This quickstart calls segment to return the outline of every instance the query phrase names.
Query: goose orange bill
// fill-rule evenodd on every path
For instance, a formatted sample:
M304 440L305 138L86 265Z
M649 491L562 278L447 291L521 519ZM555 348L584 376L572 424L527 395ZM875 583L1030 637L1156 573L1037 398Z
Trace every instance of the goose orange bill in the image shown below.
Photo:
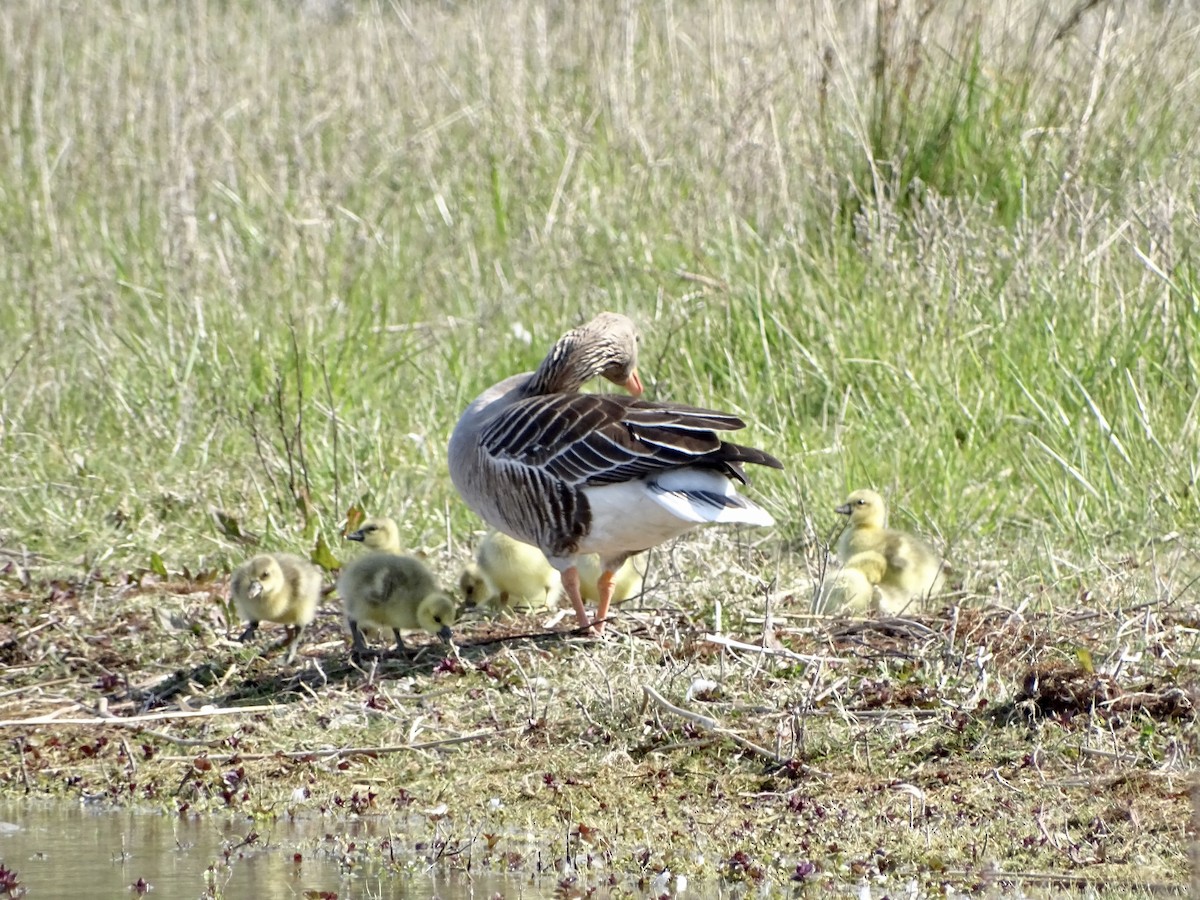
M632 396L637 397L641 396L644 392L644 388L636 369L633 369L626 380L622 385Z

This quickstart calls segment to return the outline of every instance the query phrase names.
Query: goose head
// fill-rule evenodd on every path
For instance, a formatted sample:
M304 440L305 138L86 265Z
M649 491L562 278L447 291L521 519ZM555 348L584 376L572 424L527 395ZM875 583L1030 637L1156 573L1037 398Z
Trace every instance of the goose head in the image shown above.
M347 535L347 539L362 542L365 547L378 550L395 548L400 546L399 530L396 522L391 517L371 517L366 519L358 530Z
M423 599L417 609L417 617L418 625L428 633L435 634L443 641L448 643L451 638L451 627L456 619L456 607L452 599L447 595L441 592L433 592Z
M835 508L837 513L848 516L851 527L883 528L886 521L886 506L882 497L874 491L867 489L863 489L852 492L844 504Z
M277 560L268 555L261 555L252 559L248 565L250 576L250 582L247 589L247 593L250 599L256 599L264 595L270 596L283 588L285 581L283 572Z
M531 394L566 393L575 391L592 378L600 376L623 388L634 396L640 396L644 389L637 371L637 357L638 335L633 323L627 316L604 311L589 322L564 334L556 343L532 377L527 391Z

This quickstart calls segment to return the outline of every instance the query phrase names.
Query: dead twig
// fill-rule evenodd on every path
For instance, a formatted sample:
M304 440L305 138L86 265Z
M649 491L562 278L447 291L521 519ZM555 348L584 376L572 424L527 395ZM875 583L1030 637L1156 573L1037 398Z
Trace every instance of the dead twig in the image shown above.
M24 753L24 740L19 738L14 741L18 754L20 771L25 794L28 795L31 791Z
M211 762L250 761L281 758L288 759L321 761L359 756L373 757L401 752L430 750L460 744L481 741L490 737L524 730L525 726L514 726L509 728L480 732L426 742L373 747L359 747L315 750L281 751L270 753L258 753L206 755ZM168 756L159 758L164 762L189 762L193 758L189 756Z
M278 708L274 705L259 705L255 706L221 708L190 711L172 711L161 713L124 717L114 716L99 716L84 718L64 719L51 715L11 720L0 720L0 727L16 727L36 725L137 725L146 722L172 719L201 718L238 714L272 711Z
M796 653L785 648L771 648L743 642L717 634L706 634L702 637L705 642L743 651L767 655L777 656L805 663L837 663L842 661L835 657L809 655Z
M226 737L203 738L195 739L182 738L163 732L150 729L142 729L141 733L163 741L187 747L213 745L221 743L225 741Z
M646 699L657 707L692 723L702 730L711 732L727 739L778 766L782 766L790 762L771 751L724 727L714 718L687 710L670 703L649 685L643 685L643 691ZM810 774L823 775L819 771L803 765L802 770Z

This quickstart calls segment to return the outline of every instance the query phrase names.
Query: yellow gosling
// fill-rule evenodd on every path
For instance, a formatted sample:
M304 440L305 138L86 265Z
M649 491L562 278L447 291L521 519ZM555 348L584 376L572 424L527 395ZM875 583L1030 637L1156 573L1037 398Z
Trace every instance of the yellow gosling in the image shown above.
M464 607L473 608L481 606L489 602L498 593L475 561L467 563L460 575L459 588L464 600Z
M849 517L849 526L840 536L837 545L837 554L844 567L853 567L863 572L871 582L891 591L895 603L901 606L918 605L942 590L944 583L942 560L929 546L915 536L886 527L887 511L883 498L872 490L857 490L835 511ZM879 573L879 558L883 560L883 572ZM860 559L860 554L874 554Z
M347 539L362 542L367 549L400 555L403 552L397 523L391 517L382 516L366 518L358 530L348 535Z
M321 592L321 575L317 568L305 560L291 554L277 553L255 556L237 569L231 577L230 592L238 614L250 623L238 640L248 641L257 630L261 621L272 621L286 625L288 637L281 646L288 649L286 662L293 662L305 627L314 619Z
M863 572L854 568L844 567L828 574L821 585L814 611L821 614L865 614L876 607L875 597L878 587L870 581Z
M648 555L644 552L628 558L612 576L613 590L611 602L619 604L641 594L648 559ZM600 597L598 585L602 572L599 556L595 554L580 557L578 568L580 573L581 593L585 601L599 603Z
M360 657L367 651L361 630L362 626L393 629L397 651L407 650L400 631L421 629L449 643L452 635L451 628L457 618L455 602L439 589L433 576L424 563L414 557L376 551L353 560L344 567L337 584L347 622L353 641L353 656Z
M488 532L477 547L475 563L466 570L460 580L460 586L477 604L490 603L501 612L555 607L562 590L561 577L538 548L516 540L501 532L492 530Z

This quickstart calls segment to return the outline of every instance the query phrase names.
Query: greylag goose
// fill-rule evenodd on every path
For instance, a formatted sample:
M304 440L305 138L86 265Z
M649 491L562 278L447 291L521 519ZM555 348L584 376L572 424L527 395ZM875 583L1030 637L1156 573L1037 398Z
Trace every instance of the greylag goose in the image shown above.
M905 605L910 601L919 602L941 591L944 585L943 564L939 556L920 539L902 531L886 528L887 508L883 498L875 491L863 489L852 492L844 504L836 508L836 512L849 517L849 524L838 539L837 554L844 566L862 571L874 584L893 589L894 601L888 606Z
M622 314L604 313L561 337L535 372L512 376L487 389L465 409L448 443L451 480L467 505L495 529L539 548L560 573L580 625L601 633L614 591L613 575L627 558L705 523L774 524L770 514L736 492L734 482L747 482L741 467L746 462L781 468L781 462L765 452L721 440L720 433L744 428L744 421L731 414L672 403L641 400L642 386L637 370L637 336L632 322ZM581 595L578 556L597 552L601 561L596 619L590 621ZM598 375L626 389L631 396L579 393L580 386Z
M239 616L250 623L238 639L243 642L249 640L257 630L261 621L272 621L287 625L287 638L281 646L288 648L286 663L294 660L301 637L307 625L314 619L321 592L322 582L319 570L307 561L291 554L278 553L257 555L233 572L230 584L230 592Z

